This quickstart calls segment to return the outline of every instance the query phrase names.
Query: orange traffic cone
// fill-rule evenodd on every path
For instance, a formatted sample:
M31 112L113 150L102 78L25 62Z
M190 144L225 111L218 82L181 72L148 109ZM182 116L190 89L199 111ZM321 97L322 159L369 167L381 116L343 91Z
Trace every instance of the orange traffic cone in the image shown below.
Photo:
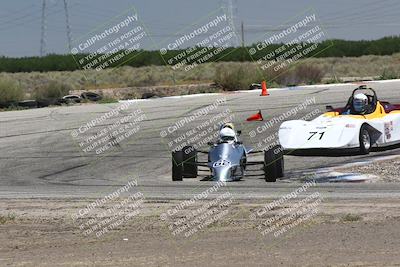
M249 121L263 121L263 117L260 109L259 112L255 114L250 116L250 117L245 120Z
M269 94L267 90L267 86L266 81L262 81L262 89L261 96L268 96Z

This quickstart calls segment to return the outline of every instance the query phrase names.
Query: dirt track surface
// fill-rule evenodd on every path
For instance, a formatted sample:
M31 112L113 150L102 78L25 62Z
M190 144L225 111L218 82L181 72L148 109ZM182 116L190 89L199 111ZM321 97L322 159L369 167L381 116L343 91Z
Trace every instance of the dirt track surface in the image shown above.
M159 216L167 209L176 205L179 201L149 201L144 204L143 213L110 232L98 238L94 236L85 236L71 220L70 215L93 200L72 199L68 200L51 200L45 199L21 200L10 199L1 202L2 213L12 211L16 218L0 226L0 266L206 266L274 266L278 265L293 266L394 266L400 264L400 256L397 251L400 246L400 202L387 200L361 201L357 200L325 201L320 204L317 216L277 237L272 234L262 235L257 227L262 220L250 220L248 214L272 200L268 199L244 202L233 201L228 216L189 237L180 235L174 236Z
M170 229L171 223L161 219L163 214L183 201L190 199L213 186L214 182L188 178L178 184L171 181L171 158L169 150L159 132L192 112L210 104L222 95L208 95L192 97L147 100L135 103L131 110L141 109L146 115L139 132L104 154L84 153L71 133L85 123L110 111L118 105L87 105L0 113L0 170L0 266L256 266L276 265L293 266L349 266L365 266L400 265L399 247L400 189L399 176L392 161L388 161L391 180L379 179L374 183L318 183L307 191L308 195L318 193L323 199L314 215L276 238L273 234L263 235L258 227L266 218L251 218L252 214L266 204L292 192L304 184L300 176L312 174L323 168L339 168L348 163L373 160L380 157L399 154L400 148L364 155L336 157L285 157L286 176L275 184L267 183L261 177L247 177L238 183L229 183L204 201L197 201L180 211L186 214L228 192L234 201L227 208L227 214L188 237L181 234L174 235ZM269 97L259 97L259 92L225 94L227 102L223 107L233 111L237 128L243 130L242 138L245 144L253 144L278 130L279 123L255 139L249 138L249 132L274 117L281 115L307 99L315 97L315 103L289 119L299 118L316 109L324 111L326 105L343 106L355 85L327 86L320 87L296 88L272 91ZM143 194L144 202L138 214L99 237L84 234L80 227L106 210L106 206L80 220L72 219L85 206L122 187L133 180L138 183L134 191ZM371 83L381 98L400 104L399 81L384 83ZM245 119L262 108L265 122L246 123ZM169 218L175 224L186 215L181 215ZM361 174L369 173L372 169L357 167ZM98 131L113 122L105 122L94 129ZM287 203L278 209L273 209L269 217L286 207ZM387 176L387 172L374 172L375 175ZM212 204L205 210L212 210L216 205ZM127 198L127 194L120 194L121 199Z

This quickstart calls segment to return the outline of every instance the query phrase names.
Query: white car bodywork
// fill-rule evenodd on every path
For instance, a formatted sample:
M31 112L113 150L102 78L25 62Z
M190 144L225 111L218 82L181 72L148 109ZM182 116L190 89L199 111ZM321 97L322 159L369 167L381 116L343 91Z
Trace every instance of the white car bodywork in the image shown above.
M279 133L279 137L280 143L285 150L310 149L337 149L356 148L360 147L360 130L362 125L366 124L371 137L371 145L378 147L395 144L400 142L400 112L390 113L383 116L371 119L365 118L368 116L354 115L342 115L332 116L331 111L318 117L311 121L295 120L285 122L280 126Z

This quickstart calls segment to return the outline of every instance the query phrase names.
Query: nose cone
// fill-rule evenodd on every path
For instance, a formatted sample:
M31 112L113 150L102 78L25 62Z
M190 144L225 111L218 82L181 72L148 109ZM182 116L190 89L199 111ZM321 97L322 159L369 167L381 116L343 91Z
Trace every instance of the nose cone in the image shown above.
M214 168L213 173L213 179L216 181L230 181L232 180L231 173L231 168L229 167L217 167L219 168Z

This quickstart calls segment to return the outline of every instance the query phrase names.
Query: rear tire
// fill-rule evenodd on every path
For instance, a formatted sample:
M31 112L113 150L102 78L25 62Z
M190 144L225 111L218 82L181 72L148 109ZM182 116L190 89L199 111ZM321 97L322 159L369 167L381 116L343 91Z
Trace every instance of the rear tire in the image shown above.
M278 171L277 167L276 156L274 152L274 148L264 151L264 171L265 181L268 182L276 182L276 180L278 176Z
M371 147L371 137L366 124L363 124L360 129L359 138L360 147L359 148L361 154L369 154Z
M175 151L177 152L172 152L172 181L182 181L183 179L183 152L181 151Z

